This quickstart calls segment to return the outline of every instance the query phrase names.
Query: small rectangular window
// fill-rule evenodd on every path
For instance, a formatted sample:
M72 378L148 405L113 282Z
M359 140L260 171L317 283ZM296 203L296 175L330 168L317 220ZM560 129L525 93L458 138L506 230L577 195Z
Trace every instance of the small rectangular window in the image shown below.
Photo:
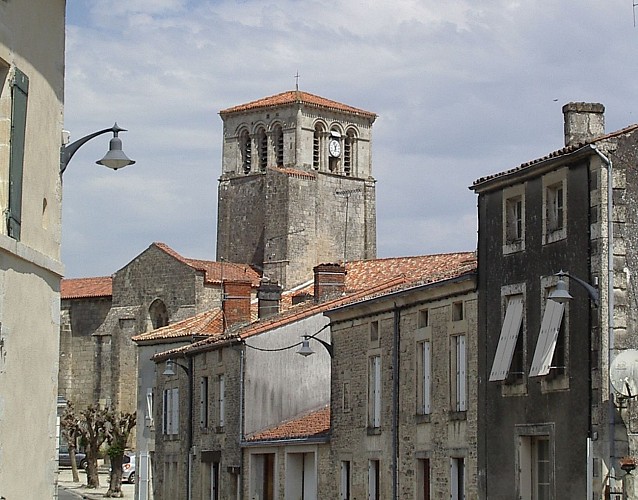
M456 302L452 304L452 321L460 321L464 319L464 311L463 302Z
M467 411L467 391L466 348L466 335L451 336L451 347L450 382L452 411Z
M350 395L350 382L344 382L342 386L342 409L344 413L346 413L350 412L351 408Z
M379 339L379 326L378 321L372 321L370 324L370 341L373 342L377 342Z
M562 183L555 184L547 187L546 212L546 217L547 231L550 232L558 231L564 227L564 197L563 184Z
M424 309L419 311L418 316L418 328L422 328L430 326L429 325L429 311L428 309Z
M547 375L549 372L558 340L565 305L552 300L547 299L545 306L545 311L542 320L541 327L529 374L529 377Z
M465 467L464 458L451 458L451 472L450 477L451 481L451 500L465 500Z
M523 295L514 295L507 298L507 307L498 344L491 371L489 381L505 380L509 372L520 332L522 324L523 310Z
M427 415L431 413L431 345L430 341L425 341L417 344L418 348L419 362L418 370L419 374L419 390L417 399L418 409L417 414Z
M506 243L511 244L522 240L523 234L523 202L521 196L506 199Z
M380 464L379 460L369 460L368 467L368 500L381 500L380 491Z
M225 427L225 379L224 375L219 375L218 378L218 423L219 427Z

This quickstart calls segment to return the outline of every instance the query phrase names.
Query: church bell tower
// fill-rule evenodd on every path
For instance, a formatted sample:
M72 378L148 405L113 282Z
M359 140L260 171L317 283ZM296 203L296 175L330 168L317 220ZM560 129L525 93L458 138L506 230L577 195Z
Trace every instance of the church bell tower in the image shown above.
M217 259L250 264L263 271L264 276L288 289L312 279L312 267L322 263L376 258L376 210L375 183L371 169L371 135L375 114L305 92L293 90L229 108L219 112L223 122L223 160L218 192Z

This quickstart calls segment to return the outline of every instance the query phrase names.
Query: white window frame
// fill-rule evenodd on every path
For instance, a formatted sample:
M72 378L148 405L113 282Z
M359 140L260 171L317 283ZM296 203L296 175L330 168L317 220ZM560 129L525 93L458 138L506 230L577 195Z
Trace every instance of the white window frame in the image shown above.
M431 340L425 340L418 343L419 367L418 373L419 375L418 412L416 413L423 415L429 415L431 412L431 389L432 367L432 363Z
M464 457L452 457L450 460L450 500L465 500L466 492L466 478L465 461Z
M568 168L566 167L553 172L549 173L544 176L542 181L543 189L543 205L542 244L544 245L567 238L567 217L568 219L567 206L568 195L567 186L567 178Z
M381 480L380 471L380 460L376 459L372 459L368 461L368 500L381 500L380 490L380 484Z
M351 500L351 490L352 486L351 477L351 461L347 460L342 460L340 466L340 500Z
M507 188L503 192L502 212L503 242L503 254L508 254L518 252L525 250L525 240L526 230L525 215L526 211L525 192L525 183ZM518 204L520 201L520 209Z
M378 355L372 355L369 359L369 371L368 382L369 386L368 391L368 405L369 409L368 422L370 428L380 428L381 424L382 386L381 373L381 356L377 354Z
M548 494L540 498L556 499L555 484L555 465L554 430L552 424L543 424L541 425L527 425L517 426L515 430L517 443L515 468L517 472L516 483L516 498L523 500L539 500L539 485L546 485ZM539 476L539 461L544 461L545 478ZM546 454L542 457L538 454L539 449L538 444L542 442L546 446L545 450Z
M450 385L453 393L452 402L452 410L460 412L467 410L467 362L466 335L455 335L451 337L451 350Z

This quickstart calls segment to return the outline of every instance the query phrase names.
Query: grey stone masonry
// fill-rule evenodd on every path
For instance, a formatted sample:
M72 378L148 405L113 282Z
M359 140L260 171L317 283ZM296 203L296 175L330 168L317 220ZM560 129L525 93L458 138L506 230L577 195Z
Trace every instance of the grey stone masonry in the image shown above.
M309 94L291 92L221 111L224 128L223 160L218 192L217 259L250 264L262 269L264 276L280 283L285 290L310 279L314 265L327 262L376 258L376 201L371 159L371 128L376 115Z

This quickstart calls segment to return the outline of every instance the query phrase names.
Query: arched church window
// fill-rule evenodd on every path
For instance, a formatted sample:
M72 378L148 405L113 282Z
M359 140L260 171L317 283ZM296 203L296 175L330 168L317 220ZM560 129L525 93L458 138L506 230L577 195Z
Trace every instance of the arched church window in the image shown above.
M168 325L169 321L169 317L167 309L163 301L159 299L155 299L151 304L149 308L149 315L151 323L152 329L160 328Z
M274 130L274 142L275 150L276 166L283 166L284 162L284 145L283 132L282 127L278 125Z
M251 140L248 131L244 130L240 136L240 147L242 158L242 166L244 173L249 173L251 170L251 155L252 151Z
M262 172L266 170L267 164L267 138L265 130L261 127L257 132L257 140L258 152L259 168Z
M317 170L320 168L321 148L321 140L323 133L323 128L320 124L316 124L315 128L313 140L313 168Z
M345 137L344 146L344 154L343 158L344 164L344 171L345 175L352 175L353 167L353 151L354 147L355 137L354 131L348 130Z

